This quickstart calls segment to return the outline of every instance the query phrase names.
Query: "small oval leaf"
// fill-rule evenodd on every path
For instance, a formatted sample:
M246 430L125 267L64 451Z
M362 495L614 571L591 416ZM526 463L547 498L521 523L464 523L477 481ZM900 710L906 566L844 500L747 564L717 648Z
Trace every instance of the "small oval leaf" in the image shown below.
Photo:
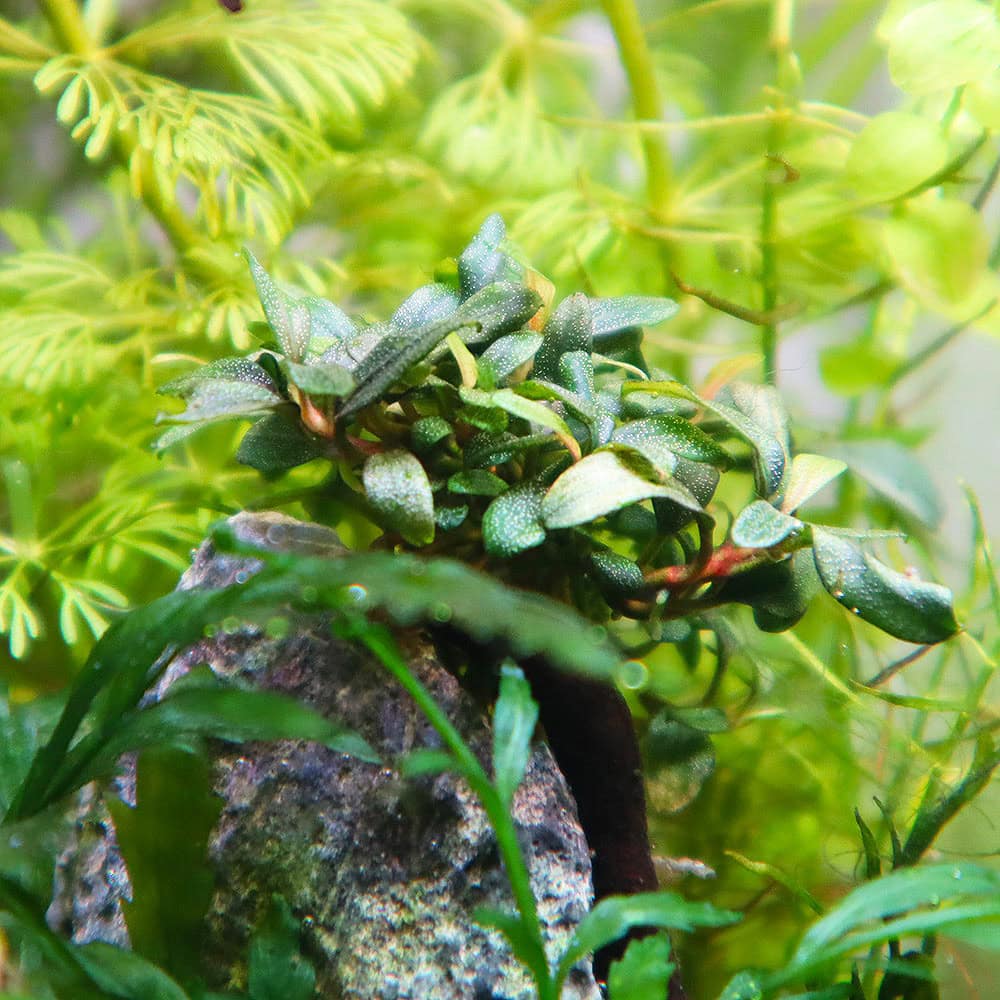
M629 328L655 325L672 317L679 309L677 302L667 298L635 296L590 299L590 303L593 325L593 337L604 338Z
M731 536L734 544L746 548L765 549L774 546L803 528L803 522L776 509L766 501L758 500L743 509L732 526Z
M486 510L482 524L484 546L488 554L506 558L540 545L547 535L541 519L541 503L547 487L540 483L524 483L513 488L495 499Z
M549 319L544 328L544 340L535 358L534 373L537 378L558 382L559 374L559 360L566 352L577 351L591 352L593 348L593 323L588 299L583 293L576 293L561 302Z
M368 500L388 529L398 532L411 545L425 545L433 541L435 526L433 500L430 484L423 466L410 452L398 449L370 456L363 468L362 478Z

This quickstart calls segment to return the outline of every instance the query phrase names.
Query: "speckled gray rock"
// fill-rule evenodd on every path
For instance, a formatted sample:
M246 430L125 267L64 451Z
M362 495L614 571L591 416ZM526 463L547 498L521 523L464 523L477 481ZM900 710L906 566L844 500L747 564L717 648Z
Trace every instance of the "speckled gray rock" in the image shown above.
M487 818L464 783L449 775L404 782L390 764L412 748L440 746L437 736L405 694L377 663L315 622L300 623L280 640L248 627L206 639L176 659L165 673L158 694L194 666L207 662L215 672L295 696L361 733L382 754L387 766L371 765L310 743L290 741L219 748L215 785L225 804L210 846L218 886L209 919L208 974L215 987L243 986L248 936L272 892L281 892L303 922L308 953L316 965L319 996L349 1000L489 1000L528 1000L534 991L498 935L475 926L470 916L477 906L513 908ZM546 746L537 745L514 807L551 958L558 954L591 903L589 855L569 791ZM130 894L128 880L101 797L90 790L82 802L75 841L61 857L50 922L80 941L103 940L128 944L118 901ZM488 759L491 733L474 704L420 636L400 637L412 668L483 760ZM245 541L286 551L335 552L339 545L332 531L272 514L242 514L231 522ZM182 588L226 585L254 571L254 561L216 554L206 542L180 583ZM580 966L567 986L563 1000L597 1000L599 993L588 968ZM134 775L126 770L116 789L128 802L134 800Z

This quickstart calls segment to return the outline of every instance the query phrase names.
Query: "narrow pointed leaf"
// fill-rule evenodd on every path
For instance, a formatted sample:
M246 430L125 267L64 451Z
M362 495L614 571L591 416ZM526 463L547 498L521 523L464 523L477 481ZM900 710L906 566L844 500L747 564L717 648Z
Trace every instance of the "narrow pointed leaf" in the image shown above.
M520 281L525 269L501 249L506 237L506 227L500 214L492 214L486 219L474 238L458 258L458 272L462 297L467 298L487 285L499 281Z
M631 928L647 926L689 931L701 926L714 927L727 926L740 921L742 914L719 909L706 902L691 902L672 892L638 893L631 896L610 896L598 902L577 927L570 944L559 963L559 984L563 982L568 971L577 961L625 935Z
M401 329L412 330L443 320L454 312L459 307L459 296L454 290L440 283L434 283L417 288L397 309L390 319L392 325Z
M959 627L954 615L951 590L943 586L915 579L894 570L865 553L849 539L814 526L813 541L815 563L824 587L837 601L865 620L893 636L914 643L937 643L955 634Z
M525 967L532 971L537 981L545 982L549 977L548 962L541 944L519 915L488 908L478 908L474 914L474 919L480 925L500 931L507 940L513 953Z
M412 545L427 545L433 540L435 527L432 491L424 468L410 452L399 449L370 456L364 465L362 478L368 500L390 530L397 532Z
M580 292L563 300L550 317L543 331L544 340L535 357L534 373L537 378L558 382L559 372L559 360L566 352L583 351L589 354L593 349L594 326L587 297Z
M307 353L311 334L311 315L309 305L301 299L295 299L276 284L251 251L244 249L243 253L250 266L252 276L267 320L277 338L285 355L293 361L301 361Z
M510 664L502 666L499 697L495 707L493 721L493 761L494 783L504 803L509 807L513 800L514 794L524 775L530 753L530 747L538 717L538 706L532 698L530 686L519 668Z

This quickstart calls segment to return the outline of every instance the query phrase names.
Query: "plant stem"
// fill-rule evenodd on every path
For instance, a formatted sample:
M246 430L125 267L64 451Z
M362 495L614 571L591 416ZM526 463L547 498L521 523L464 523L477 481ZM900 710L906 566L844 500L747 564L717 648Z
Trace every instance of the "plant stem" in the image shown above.
M140 156L141 196L147 209L159 223L178 254L184 258L203 242L198 231L179 207L173 193L165 190L153 171L150 153L140 149L136 136L118 131L113 145L119 160L128 168L133 157ZM87 59L92 58L101 50L89 32L80 7L75 0L38 0L39 6L60 45L66 52ZM229 278L229 272L222 270L209 259L200 256L196 262L186 261L199 275L210 279Z
M785 112L787 95L794 87L797 76L797 68L791 48L791 36L794 11L794 0L773 0L771 16L770 45L775 63L775 83L776 87L775 112L768 133L767 151L768 163L765 169L760 230L761 255L762 311L765 315L773 313L778 302L777 235L777 182L771 177L772 161L781 162L781 150L785 136ZM773 385L777 380L777 323L773 321L761 327L761 350L763 361L763 374L766 382Z
M663 116L662 102L656 80L651 54L640 17L633 0L602 0L602 4L616 38L622 62L629 80L635 116L641 120L659 122ZM656 215L665 215L669 203L672 185L672 169L669 154L660 136L644 133L641 138L647 173L647 195L651 211Z

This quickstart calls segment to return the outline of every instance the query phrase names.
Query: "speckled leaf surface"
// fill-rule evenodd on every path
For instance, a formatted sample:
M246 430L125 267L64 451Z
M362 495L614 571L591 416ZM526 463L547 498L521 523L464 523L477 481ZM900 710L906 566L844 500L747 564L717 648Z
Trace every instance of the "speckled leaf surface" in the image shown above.
M301 299L294 299L276 284L251 251L244 249L244 255L250 266L251 272L266 319L278 339L284 354L293 361L301 361L307 353L311 334L311 314L309 305Z
M270 413L254 424L243 437L237 453L237 461L266 474L278 472L299 466L324 454L322 443L306 432L291 412Z
M479 359L479 370L481 380L485 389L498 387L521 366L532 359L542 343L543 338L540 334L525 331L498 337L483 353Z
M550 317L543 330L544 340L535 358L534 373L539 378L557 382L559 375L559 359L567 352L583 351L589 353L593 348L594 325L591 317L589 300L583 293L577 293L563 300Z
M355 387L355 381L352 375L346 368L331 362L307 364L286 361L283 366L288 380L304 392L311 395L343 397L349 394Z
M732 540L735 545L748 548L771 548L804 527L803 522L780 511L765 501L758 500L752 503L741 511L732 527L731 534Z
M419 461L408 451L397 449L371 456L364 465L362 479L368 499L386 527L399 533L409 543L415 545L429 544L434 538L435 525L432 492L426 473Z
M500 214L492 214L486 219L474 238L458 258L457 266L462 297L466 298L493 282L508 280L519 281L523 275L524 268L501 249L506 236L506 227Z
M655 482L655 471L650 468L644 476L635 471L637 464L621 453L613 451L599 451L585 457L567 470L553 484L542 503L542 519L547 528L566 528L587 523L638 501L655 497L667 498L698 513L704 513L702 508L688 491L677 482Z
M638 296L623 296L619 297L589 299L593 325L593 337L604 338L629 328L655 325L672 317L680 308L674 300L665 298Z
M541 517L541 504L547 488L545 483L524 483L513 488L495 499L485 512L482 523L484 546L488 554L506 558L540 545L545 539L546 533Z
M916 579L892 569L869 555L851 541L841 536L813 526L814 559L824 588L840 603L869 623L898 638L915 643L936 643L951 637L958 629L952 605L952 594L948 588Z

